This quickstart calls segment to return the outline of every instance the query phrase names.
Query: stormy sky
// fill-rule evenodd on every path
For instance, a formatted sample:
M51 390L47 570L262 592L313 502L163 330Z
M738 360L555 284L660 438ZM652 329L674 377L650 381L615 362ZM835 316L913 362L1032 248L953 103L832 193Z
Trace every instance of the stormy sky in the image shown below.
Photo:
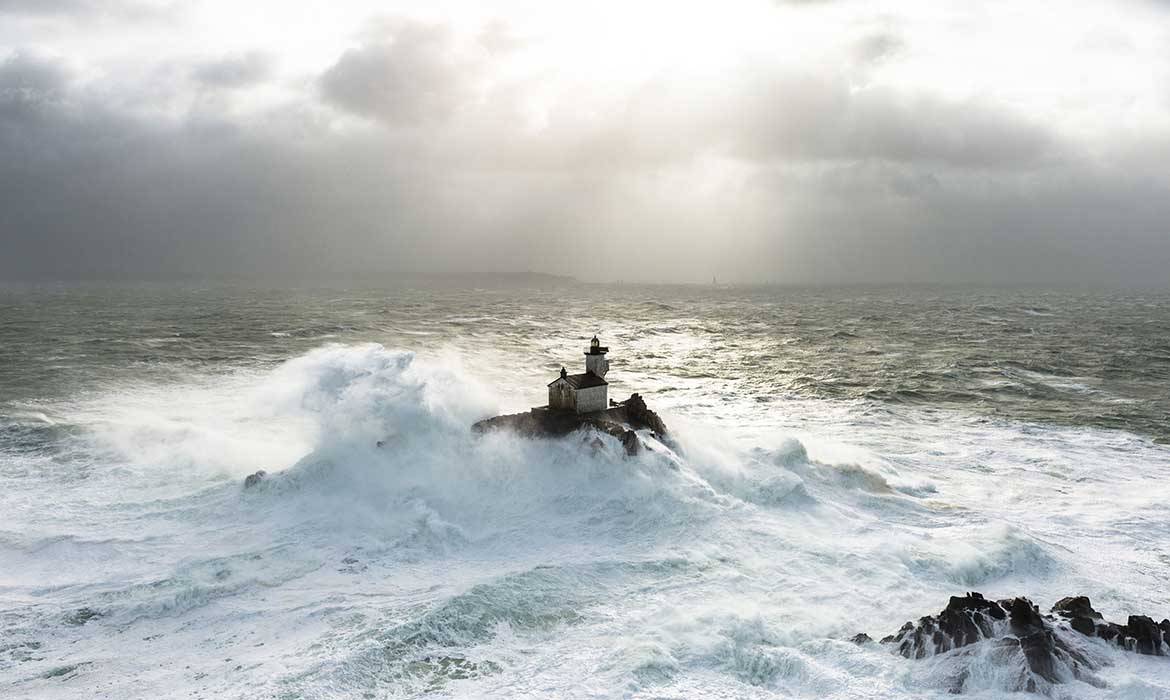
M426 273L542 271L594 281L747 282L807 284L928 282L1041 284L1166 285L1170 279L1170 3L1155 0L985 1L770 0L711 3L429 2L160 0L0 0L0 280L242 277L289 280Z

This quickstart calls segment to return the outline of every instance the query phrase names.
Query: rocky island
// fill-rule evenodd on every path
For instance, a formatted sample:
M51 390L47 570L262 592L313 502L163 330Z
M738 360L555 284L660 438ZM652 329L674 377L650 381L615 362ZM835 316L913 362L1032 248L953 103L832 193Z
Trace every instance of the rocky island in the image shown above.
M640 395L635 393L629 399L617 403L605 410L582 413L560 410L552 410L547 407L532 408L529 412L498 416L477 422L472 427L473 431L480 433L496 430L508 430L524 437L554 437L566 435L579 429L592 429L611 435L620 440L628 455L634 456L643 448L636 431L640 429L649 429L655 438L665 443L669 438L665 424L655 412L649 409Z
M1010 681L1008 690L1050 694L1056 685L1076 680L1100 687L1105 685L1093 672L1107 664L1107 660L1090 638L1139 654L1162 656L1170 654L1170 620L1164 619L1158 624L1145 615L1130 615L1125 625L1105 621L1084 596L1062 598L1044 615L1030 599L1022 597L993 601L976 592L970 592L963 596L952 596L943 611L907 623L895 633L880 640L906 659L923 659L943 655L952 662L949 675L950 693L967 692L974 661L989 662L1004 669ZM871 644L873 639L863 633L851 638L857 644Z
M660 417L648 408L643 398L636 392L629 399L619 402L608 400L608 382L604 379L610 366L606 357L608 350L595 335L585 353L585 373L570 375L563 366L559 376L548 384L549 405L534 408L524 413L497 416L477 422L472 426L473 432L482 433L495 430L508 430L525 437L555 437L565 435L580 429L591 429L611 435L620 440L628 455L637 455L644 447L637 434L638 430L649 430L655 439L664 442L668 441L668 431Z

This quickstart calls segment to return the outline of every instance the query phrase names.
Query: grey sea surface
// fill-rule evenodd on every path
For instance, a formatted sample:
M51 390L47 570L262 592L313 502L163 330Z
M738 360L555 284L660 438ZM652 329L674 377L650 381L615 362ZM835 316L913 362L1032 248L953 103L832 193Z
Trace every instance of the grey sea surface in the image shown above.
M601 332L615 349L614 364L671 385L671 380L710 379L724 389L763 403L793 396L941 408L1055 424L1123 429L1166 441L1170 436L1170 299L1167 292L897 287L821 289L603 285L571 285L537 288L254 289L229 286L37 286L0 289L0 381L6 403L64 396L118 381L173 378L187 372L218 372L277 363L324 343L378 342L388 346L422 350L444 346L478 353L489 347L507 358L509 372L526 375L559 367L589 333ZM674 352L683 337L695 346L683 357Z

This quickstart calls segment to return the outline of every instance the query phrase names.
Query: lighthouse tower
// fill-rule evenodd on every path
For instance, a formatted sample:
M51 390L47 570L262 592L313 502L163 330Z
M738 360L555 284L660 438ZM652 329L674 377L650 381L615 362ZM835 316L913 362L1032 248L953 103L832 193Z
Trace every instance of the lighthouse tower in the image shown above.
M560 369L560 376L549 383L549 410L564 410L573 411L579 414L603 411L607 409L608 384L604 377L610 367L605 356L609 349L600 345L600 341L594 336L586 353L586 372L579 374L569 374L565 368Z
M595 336L591 339L589 349L585 352L586 362L586 372L591 373L600 378L604 378L609 368L609 364L605 354L608 352L608 347L601 346L598 338Z

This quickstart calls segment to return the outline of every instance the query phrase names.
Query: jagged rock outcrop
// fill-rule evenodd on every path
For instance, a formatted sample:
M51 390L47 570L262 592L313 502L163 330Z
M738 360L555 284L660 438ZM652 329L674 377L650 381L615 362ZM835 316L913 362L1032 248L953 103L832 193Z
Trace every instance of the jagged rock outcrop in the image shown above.
M258 470L258 471L247 476L244 481L244 488L250 488L259 484L267 475L266 470Z
M951 596L946 608L936 615L921 617L917 623L908 622L896 633L881 639L882 644L893 645L899 654L911 660L951 653L960 662L975 657L975 645L983 644L982 657L1008 669L1018 669L1008 690L1044 692L1054 685L1079 679L1098 686L1103 684L1091 673L1102 665L1078 639L1082 637L1097 637L1127 650L1150 655L1164 655L1170 652L1170 619L1157 623L1147 616L1130 616L1125 625L1105 622L1085 596L1063 598L1053 606L1051 614L1045 615L1029 599L1021 597L997 601L986 600L980 593L972 592L964 596ZM964 692L970 678L970 668L961 664L953 677L952 692ZM862 644L868 637L862 633L851 640Z
M635 456L641 451L641 444L635 431L631 430L627 430L622 433L620 440L628 456Z
M1052 612L1067 620L1072 629L1086 636L1094 636L1097 623L1103 617L1092 608L1089 598L1081 596L1063 598L1053 606Z
M1083 596L1060 599L1051 610L1058 618L1068 622L1071 628L1083 635L1091 637L1098 637L1127 650L1141 654L1161 656L1170 655L1170 619L1164 619L1159 623L1144 615L1129 615L1125 626L1103 620L1101 614L1094 610L1089 599Z
M667 428L659 416L653 411L648 408L643 398L638 393L634 393L628 400L619 404L618 408L625 408L626 422L637 428L646 428L663 437L668 434Z
M538 408L525 413L498 416L477 422L472 427L473 431L481 433L497 430L508 430L525 437L554 437L563 436L582 428L591 429L614 436L621 442L627 454L631 456L638 454L644 447L636 432L639 428L651 430L658 439L666 441L668 434L667 428L659 416L648 408L641 396L635 392L628 400L613 405L607 410L584 414Z

